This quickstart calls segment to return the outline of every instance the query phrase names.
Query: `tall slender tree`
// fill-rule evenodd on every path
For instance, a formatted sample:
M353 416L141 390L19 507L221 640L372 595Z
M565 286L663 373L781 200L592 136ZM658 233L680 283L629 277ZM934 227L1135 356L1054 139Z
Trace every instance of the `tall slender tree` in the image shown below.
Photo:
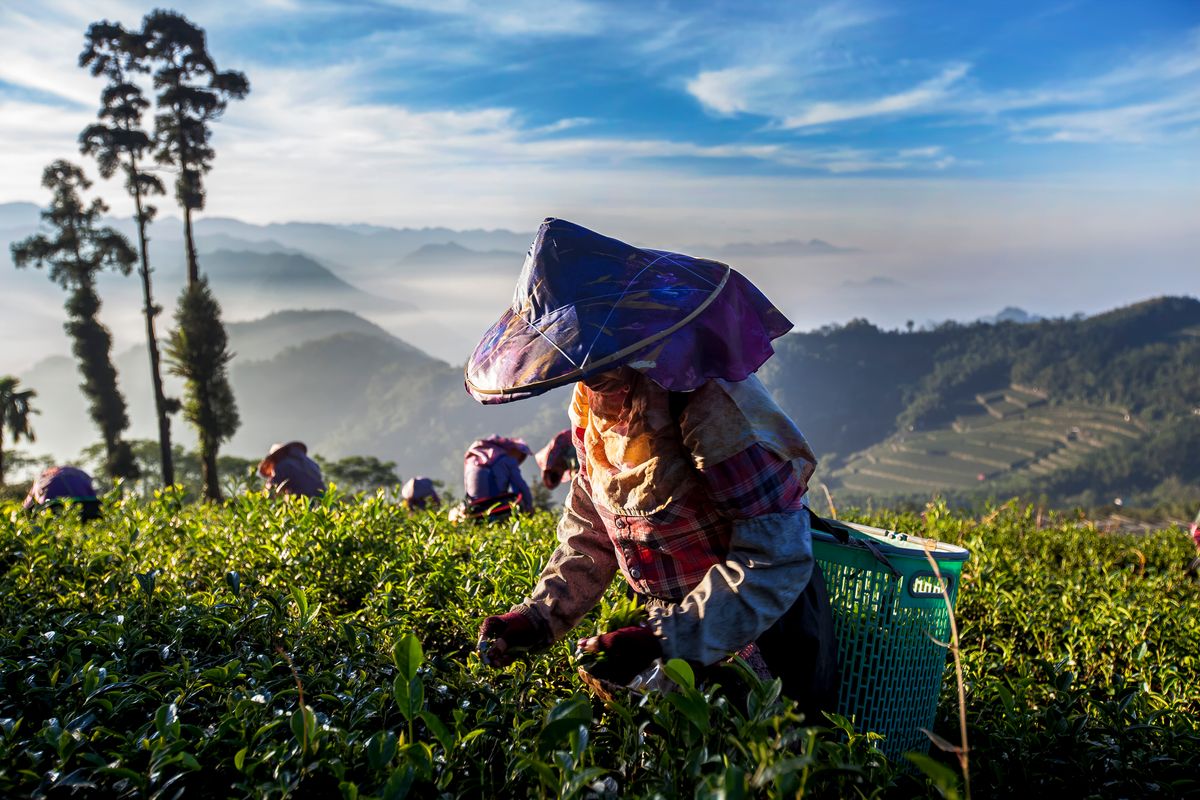
M159 163L176 168L175 195L184 213L184 231L189 285L200 280L192 224L192 212L203 210L206 198L202 177L210 171L215 152L210 143L211 135L210 124L222 116L230 100L244 98L249 91L249 82L241 71L219 71L207 50L205 31L175 11L155 10L144 19L142 33L149 62L152 66L154 86L158 92L155 125L156 147L155 156Z
M124 172L126 189L134 201L138 236L145 328L159 435L161 482L166 487L175 483L172 453L170 415L179 409L179 401L167 397L163 385L155 319L163 309L154 303L148 252L147 228L156 213L156 208L145 201L148 196L165 194L163 183L157 176L142 169L146 154L153 149L154 142L142 127L143 112L151 105L133 79L135 73L144 71L145 40L140 34L127 31L118 23L103 21L90 25L79 61L81 67L89 68L93 76L104 76L109 82L102 91L98 122L87 127L80 136L81 151L96 158L102 177L109 178L119 170Z
M97 273L108 267L128 275L137 257L126 238L110 227L100 227L98 221L107 208L99 198L85 205L80 192L92 186L79 167L64 160L57 160L45 168L42 184L54 194L50 206L41 215L52 235L36 234L11 245L12 258L17 267L48 267L49 277L69 292L66 304L68 319L64 327L71 339L84 381L81 388L89 401L91 416L99 428L106 451L106 470L112 478L134 478L139 474L129 445L121 436L129 424L125 401L117 386L117 374L111 360L111 335L97 318L101 303L95 287Z
M30 400L37 395L32 389L22 390L16 377L3 375L0 379L0 487L4 486L5 461L3 445L6 430L11 438L14 446L23 438L31 443L35 439L29 418L38 411L32 407Z
M244 98L250 89L244 73L219 70L208 51L205 32L179 13L158 9L145 17L140 35L156 92L155 159L176 170L175 196L183 211L187 282L176 313L177 329L172 333L169 348L172 372L184 377L188 393L184 405L185 416L198 430L207 498L217 500L221 495L216 456L221 443L231 437L239 422L226 367L233 354L229 353L219 306L199 268L192 226L192 212L203 210L206 198L203 180L216 156L211 144L211 123L220 118L231 100Z

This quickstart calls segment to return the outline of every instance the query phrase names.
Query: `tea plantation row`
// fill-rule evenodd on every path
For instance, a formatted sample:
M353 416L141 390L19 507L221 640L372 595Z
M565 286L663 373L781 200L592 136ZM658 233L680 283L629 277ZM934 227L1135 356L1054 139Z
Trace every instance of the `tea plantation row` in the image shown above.
M771 684L727 692L713 686L607 705L582 692L567 644L503 671L484 668L472 650L478 621L524 596L554 545L554 517L543 513L491 528L452 525L435 513L410 514L378 497L308 506L244 495L221 506L187 505L169 493L152 501L112 500L101 523L46 516L31 520L11 504L0 511L0 796L217 797L737 797L770 796L856 797L956 795L962 775L951 755L934 753L947 768L927 768L937 779L883 758L873 737L837 719L807 728ZM1038 531L1028 510L1005 508L982 520L961 518L934 504L921 516L874 515L873 523L963 544L971 550L957 607L965 671L971 786L974 796L1196 796L1200 785L1200 589L1183 573L1191 545L1178 529L1140 538L1104 536L1062 520ZM958 709L952 669L947 671L937 733L956 741ZM615 584L605 605L581 630L602 628L621 594Z

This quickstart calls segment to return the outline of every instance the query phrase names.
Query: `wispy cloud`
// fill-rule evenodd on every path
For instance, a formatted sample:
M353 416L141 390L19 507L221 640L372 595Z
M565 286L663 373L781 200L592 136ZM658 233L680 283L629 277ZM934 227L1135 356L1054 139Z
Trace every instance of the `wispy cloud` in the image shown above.
M591 36L600 32L598 22L609 14L600 5L580 0L510 0L506 2L495 2L491 0L383 0L384 4L459 20L489 33L507 36L548 35Z
M1200 27L1187 32L1174 46L1136 55L1107 71L1090 78L1041 88L1028 92L978 97L967 108L981 109L1004 117L1008 128L1018 141L1027 142L1142 144L1196 139L1200 120Z
M701 72L686 83L687 91L705 107L718 114L725 115L759 111L755 100L762 84L779 79L779 68L773 65L731 67L724 69Z
M1144 144L1171 140L1200 138L1200 92L1182 94L1162 101L1132 104L1094 110L1081 110L1039 115L1013 121L1009 126L1020 141L1030 142L1097 143L1101 142Z
M377 160L380 169L419 165L467 166L500 161L508 165L535 164L551 167L565 163L599 166L649 160L759 161L804 170L841 174L920 167L941 169L952 163L939 146L898 150L834 147L805 147L776 143L701 144L678 139L585 135L589 120L569 117L546 125L528 125L517 109L496 107L465 111L453 110L418 111L400 106L345 100L337 90L349 77L326 69L311 71L264 69L258 71L256 91L222 123L221 137L230 132L230 147L243 158L277 159L284 152L290 162L309 163ZM293 125L296 118L307 120L303 126Z
M945 68L936 76L904 91L864 101L830 102L820 102L812 104L799 113L783 117L780 123L783 128L794 129L865 118L917 112L937 108L944 104L954 87L968 72L969 64L954 64Z
M852 82L849 86L841 73L858 70L862 77L878 78L876 74L850 62L843 70L805 71L801 55L789 54L781 61L777 53L739 53L740 60L714 68L702 69L685 83L686 91L707 111L722 116L750 115L763 118L771 129L808 133L815 129L823 133L851 122L880 125L920 115L942 122L997 127L1020 142L1135 143L1182 141L1195 137L1200 83L1200 28L1193 28L1172 41L1123 56L1115 65L1093 75L1046 81L1019 89L990 86L981 78L972 79L972 63L951 61L902 89L866 98L856 97ZM844 38L846 30L819 32ZM915 66L906 64L903 71L911 73ZM860 24L875 21L865 16Z

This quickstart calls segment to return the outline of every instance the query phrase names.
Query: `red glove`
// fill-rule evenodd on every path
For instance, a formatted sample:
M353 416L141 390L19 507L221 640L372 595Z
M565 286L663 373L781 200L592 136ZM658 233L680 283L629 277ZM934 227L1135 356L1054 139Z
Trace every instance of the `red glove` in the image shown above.
M519 612L509 612L502 615L495 615L485 618L480 628L477 646L483 661L490 666L504 667L513 662L517 656L538 645L540 637L536 627L526 615Z
M587 670L596 677L622 685L627 685L640 673L649 667L654 660L662 656L662 647L657 637L649 627L640 625L621 628L598 636L579 640L578 646L583 652L600 653L603 657Z

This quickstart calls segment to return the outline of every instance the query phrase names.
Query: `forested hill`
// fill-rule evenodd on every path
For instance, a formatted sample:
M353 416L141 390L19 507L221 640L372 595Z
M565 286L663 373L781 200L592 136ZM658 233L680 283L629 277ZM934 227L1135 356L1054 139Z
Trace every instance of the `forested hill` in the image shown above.
M1165 481L1200 483L1200 302L1188 297L1161 297L1095 316L1032 322L962 325L949 322L927 331L882 331L864 320L784 338L761 374L779 401L798 420L825 457L825 475L849 494L918 494L930 490L1043 492L1073 497L1084 492L1149 492Z
M1162 297L1090 318L962 325L951 323L913 332L884 331L864 320L782 338L759 376L806 433L822 460L818 475L837 496L858 500L904 497L1044 495L1060 503L1117 496L1144 499L1200 496L1200 300ZM229 326L233 347L232 380L244 423L226 450L255 457L273 441L301 437L323 456L372 455L396 462L403 477L422 472L456 483L463 449L472 439L495 431L524 436L537 446L566 425L565 395L554 393L520 403L481 408L463 392L461 367L434 359L353 314L341 311L292 311ZM75 365L62 357L44 362L21 378L38 392L44 414L38 421L39 445L67 458L95 440L78 392ZM117 358L137 437L150 437L153 430L143 347Z

